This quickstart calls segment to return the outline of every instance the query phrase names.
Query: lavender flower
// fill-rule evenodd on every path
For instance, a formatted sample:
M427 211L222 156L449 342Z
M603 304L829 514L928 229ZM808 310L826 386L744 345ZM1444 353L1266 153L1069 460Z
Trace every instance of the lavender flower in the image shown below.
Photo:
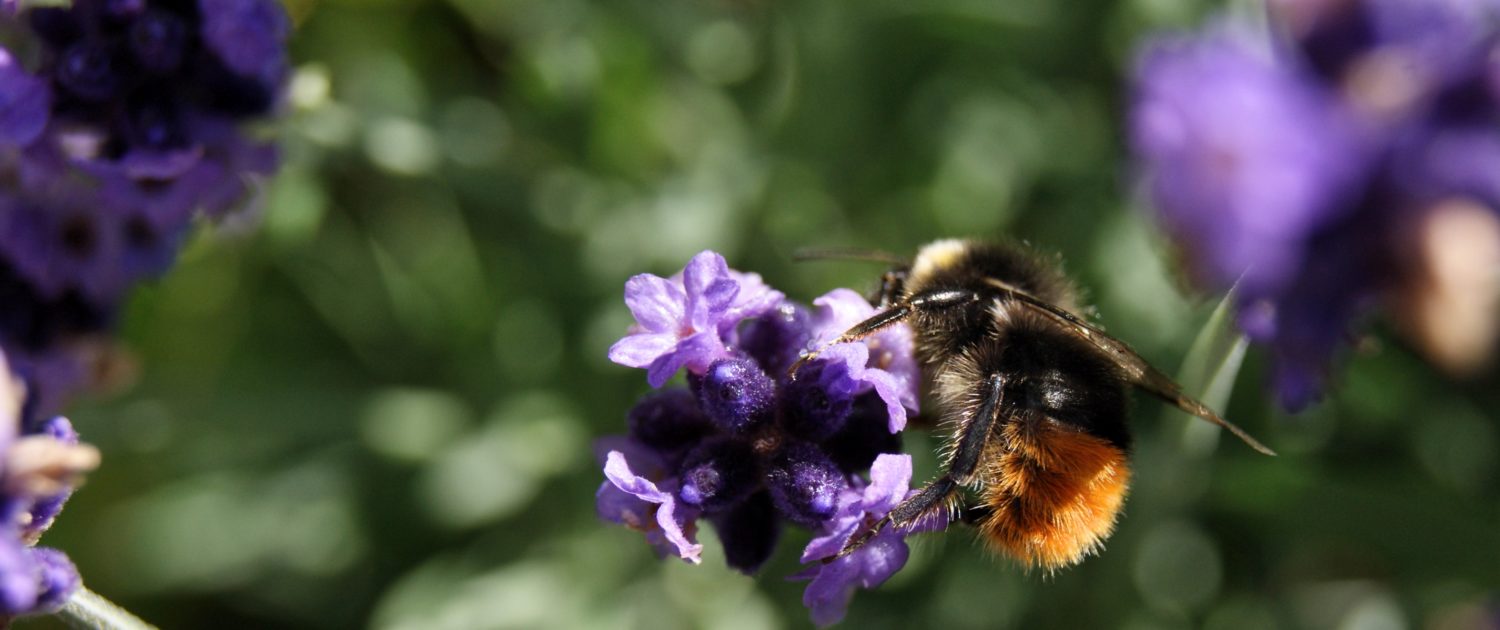
M620 450L609 450L604 468L607 479L597 493L597 510L601 518L644 532L649 543L661 554L673 553L694 564L699 563L702 546L695 542L697 510L689 506L679 505L676 496L675 480L665 479L665 470L658 458L648 450L627 443L619 445L634 455L630 457ZM659 485L643 474L661 481Z
M871 466L869 484L862 488L848 487L840 497L837 514L818 530L818 534L803 551L801 562L814 565L793 578L810 580L803 599L817 625L826 627L843 619L856 588L873 589L883 583L903 567L910 554L904 538L912 534L943 529L947 525L944 513L922 520L905 530L887 526L856 551L842 558L835 557L852 538L883 518L908 496L912 472L910 455L880 455Z
M764 313L778 304L784 297L762 283L758 275L730 271L722 256L709 250L695 256L680 273L665 279L649 274L636 275L627 282L625 300L637 322L628 336L611 346L608 357L614 362L631 367L648 368L648 383L659 388L682 367L701 375L713 361L729 356L722 337L741 321Z
M681 368L687 368L687 388L666 389L644 397L628 414L629 436L601 439L606 479L596 498L602 519L643 531L654 549L697 563L701 549L693 538L697 519L707 519L718 531L730 567L754 574L773 553L785 523L824 531L854 514L850 496L867 494L861 474L900 446L899 434L909 412L916 411L918 373L909 329L900 325L864 340L822 347L875 310L854 292L840 289L814 300L815 311L788 301L753 275L730 271L720 255L703 251L672 279L640 274L626 284L626 301L638 323L609 351L612 361L649 370L648 382L659 388ZM802 352L818 347L822 353L791 377L787 369ZM870 566L889 542L883 537L879 546L849 557ZM890 464L877 464L880 488L889 487ZM910 476L908 459L907 466L900 497ZM892 564L881 580L900 567Z
M1307 233L1337 220L1351 209L1338 204L1353 184L1362 160L1366 160L1350 121L1343 118L1334 98L1267 56L1244 34L1228 32L1204 40L1164 41L1142 55L1133 120L1137 150L1149 166L1152 196L1167 227L1180 235L1191 256L1204 259L1200 272L1209 283L1225 287L1243 279L1249 286L1278 290L1302 263L1302 240Z
M861 390L873 389L885 404L890 417L890 432L895 433L903 429L907 418L906 409L917 409L918 389L922 377L912 351L912 333L907 326L894 326L873 335L863 343L848 343L828 347L819 356L826 362L840 364L846 375L839 387ZM830 341L856 324L875 314L876 309L850 289L836 289L812 301L819 308L813 336L820 343Z
M60 551L31 546L52 520L81 475L97 466L99 454L93 447L79 443L66 420L58 419L47 424L47 432L23 434L24 385L12 375L0 354L0 615L9 617L53 610L59 607L79 584L78 572Z
M1235 285L1240 324L1252 339L1268 345L1275 360L1273 383L1284 406L1296 410L1317 398L1327 379L1327 364L1350 332L1351 322L1385 299L1398 314L1411 309L1404 296L1433 293L1410 284L1438 282L1413 237L1455 200L1500 210L1500 143L1500 91L1491 68L1500 30L1500 7L1489 1L1363 0L1340 2L1283 0L1272 4L1273 26L1283 37L1268 39L1231 24L1197 35L1162 38L1146 48L1138 60L1131 120L1132 142L1158 215L1187 258L1196 281L1219 291ZM1494 328L1474 334L1467 345L1485 347ZM1447 367L1457 367L1428 346L1429 355Z
M110 328L127 292L137 283L157 277L169 267L196 214L219 218L251 196L251 180L275 169L275 149L242 133L243 123L270 113L282 90L287 70L284 42L289 27L286 17L276 0L202 0L197 2L78 0L67 7L6 8L0 19L24 24L40 53L36 68L22 68L8 51L0 48L0 188L0 292L8 296L6 317L0 319L0 343L34 387L52 390L37 393L49 412L78 382L48 380L31 373L30 366L55 363L60 356L78 364L91 339Z

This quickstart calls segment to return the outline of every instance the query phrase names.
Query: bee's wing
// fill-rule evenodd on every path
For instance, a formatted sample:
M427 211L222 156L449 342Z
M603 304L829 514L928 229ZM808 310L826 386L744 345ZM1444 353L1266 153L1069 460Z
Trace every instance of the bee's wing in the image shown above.
M1111 357L1131 384L1162 399L1188 413L1218 425L1231 433L1259 452L1269 455L1276 455L1273 451L1232 423L1222 418L1206 405L1185 393L1173 379L1155 368L1126 344L1069 312L1034 296L1014 286L997 279L987 278L988 283L1006 293L1009 297L1058 322Z

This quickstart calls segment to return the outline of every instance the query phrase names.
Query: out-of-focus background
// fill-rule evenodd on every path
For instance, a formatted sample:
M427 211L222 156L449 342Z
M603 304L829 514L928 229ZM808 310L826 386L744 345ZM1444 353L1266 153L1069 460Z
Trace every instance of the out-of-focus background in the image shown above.
M122 332L139 361L138 382L122 393L77 403L69 414L106 460L45 539L74 557L89 586L163 627L422 628L771 628L808 626L795 559L809 534L794 529L757 579L730 572L709 528L703 566L656 560L638 533L597 521L592 502L601 477L590 440L624 430L624 412L647 388L643 372L608 363L604 352L631 321L621 299L623 281L636 272L670 273L707 247L804 302L836 286L870 289L880 268L860 263L790 263L800 246L859 245L906 253L935 237L1012 235L1061 252L1110 330L1174 373L1219 296L1186 295L1167 248L1136 201L1122 144L1123 83L1139 38L1160 29L1195 26L1220 5L1189 0L832 1L292 0L294 76L284 128L286 166L266 191L260 221L202 232L167 278L134 298ZM984 553L963 529L923 538L909 566L882 588L855 596L847 627L1485 628L1500 615L1500 379L1450 383L1376 326L1323 404L1295 417L1273 411L1260 385L1265 359L1252 348L1226 413L1282 453L1273 459L1203 433L1148 400L1136 405L1137 477L1118 531L1098 558L1052 576L1028 573ZM935 470L933 438L907 435L921 479Z

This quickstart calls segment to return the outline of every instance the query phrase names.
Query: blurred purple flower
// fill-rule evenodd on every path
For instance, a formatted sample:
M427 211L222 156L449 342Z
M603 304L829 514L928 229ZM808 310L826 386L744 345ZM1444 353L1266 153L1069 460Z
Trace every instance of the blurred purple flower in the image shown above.
M631 367L648 368L648 383L659 388L682 367L700 375L715 361L729 356L724 337L742 320L759 315L776 307L784 296L763 284L758 275L730 272L722 256L709 250L694 257L680 273L670 278L641 273L626 283L625 300L637 322L630 334L609 348L609 358L614 362Z
M170 267L196 213L218 219L253 198L255 177L271 174L278 160L273 146L244 134L244 122L272 113L289 73L284 47L290 24L277 0L204 0L186 3L161 0L77 0L69 6L23 7L8 3L0 18L30 32L34 42L20 42L38 51L36 68L22 69L8 51L0 47L0 182L0 289L12 313L0 319L0 346L13 353L67 355L58 348L78 337L107 332L128 291L139 282L157 277ZM68 392L41 392L39 399L61 402Z
M801 562L814 565L791 579L811 579L804 594L803 602L810 610L814 623L821 627L834 624L843 619L856 588L872 589L882 584L905 565L910 554L904 538L912 534L943 529L947 525L944 514L922 520L914 527L905 530L887 526L852 554L832 560L852 538L883 518L908 496L912 472L910 455L879 455L871 467L869 484L862 488L849 488L842 493L836 515L819 529L819 533L803 551Z
M1500 38L1500 4L1490 0L1356 0L1349 2L1282 0L1272 3L1273 28L1286 36L1278 39L1258 38L1234 26L1213 28L1199 35L1163 38L1145 47L1138 60L1130 121L1132 143L1158 216L1186 257L1195 280L1217 291L1234 286L1241 326L1253 340L1270 345L1274 362L1272 384L1286 408L1297 409L1317 399L1326 383L1329 360L1350 335L1351 322L1383 300L1403 293L1405 284L1427 280L1413 267L1412 241L1425 217L1445 202L1464 198L1500 210L1500 90L1496 90L1494 60Z
M1245 35L1225 32L1194 40L1168 40L1155 43L1143 53L1136 74L1136 97L1131 115L1133 144L1147 168L1152 197L1165 225L1199 262L1209 284L1224 287L1242 279L1248 285L1273 289L1286 282L1300 264L1305 234L1339 218L1352 209L1340 204L1356 182L1361 162L1367 160L1347 119L1340 118L1339 104L1330 95L1254 48Z

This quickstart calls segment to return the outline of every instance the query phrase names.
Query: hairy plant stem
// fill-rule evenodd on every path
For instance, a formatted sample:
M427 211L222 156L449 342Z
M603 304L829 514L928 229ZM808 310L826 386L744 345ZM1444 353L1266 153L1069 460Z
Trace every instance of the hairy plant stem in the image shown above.
M81 629L124 630L155 630L156 627L142 620L116 604L81 585L56 614L72 628Z

